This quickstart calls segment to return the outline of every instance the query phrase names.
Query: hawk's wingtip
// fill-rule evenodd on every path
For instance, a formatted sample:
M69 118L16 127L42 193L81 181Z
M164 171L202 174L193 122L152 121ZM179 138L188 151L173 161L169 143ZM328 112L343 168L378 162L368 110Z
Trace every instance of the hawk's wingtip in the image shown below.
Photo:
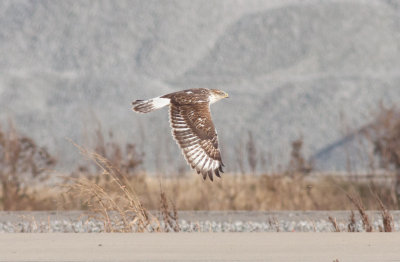
M212 182L213 180L213 171L211 170L209 171L208 172L208 176Z
M221 178L219 171L219 169L216 169L215 171L215 175L220 178Z

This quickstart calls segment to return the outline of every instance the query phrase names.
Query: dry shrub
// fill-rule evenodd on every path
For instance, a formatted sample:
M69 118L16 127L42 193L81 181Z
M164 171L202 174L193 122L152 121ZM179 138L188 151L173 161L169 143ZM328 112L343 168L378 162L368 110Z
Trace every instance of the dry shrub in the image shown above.
M235 169L239 170L240 174L243 175L246 173L245 170L244 157L243 142L240 140L234 147L234 155L235 157L234 162L236 165Z
M112 166L118 169L124 176L129 177L136 175L138 167L142 165L144 157L144 152L138 153L136 145L132 143L128 143L124 146L122 146L115 141L114 140L113 132L109 131L107 142L106 140L100 126L95 132L95 142L94 151L108 160Z
M248 140L246 144L247 156L248 164L253 175L255 174L258 162L258 151L255 142L253 138L253 135L251 131L249 131L248 134Z
M38 197L36 193L43 190L38 187L38 184L46 182L49 178L49 169L55 165L55 160L44 147L40 147L29 137L19 134L12 123L10 121L8 130L4 130L0 125L0 171L1 197L0 201L3 210L25 210L49 208L50 207L55 208L51 200Z
M110 185L107 187L103 187L95 182L86 178L71 178L72 183L65 185L68 189L68 193L83 200L86 204L90 211L94 212L104 223L105 232L168 232L171 224L169 221L163 225L158 218L146 210L142 204L137 194L127 181L127 177L108 160L97 153L88 151L81 147L77 146L82 154L90 159L99 167L102 172L102 176L107 177ZM169 214L168 206L165 206L163 212ZM177 219L176 209L174 209L173 216ZM174 227L174 231L179 231L179 227Z
M306 159L303 154L302 150L304 141L302 137L299 138L293 141L291 145L292 147L289 164L288 165L287 172L289 175L298 174L309 174L313 169L313 165L311 161L307 160Z
M91 144L90 148L94 148L94 152L106 159L111 165L117 169L126 177L130 178L138 175L138 168L142 165L144 157L144 152L138 152L136 144L128 143L123 146L115 141L113 133L110 131L107 137L104 135L100 123L91 138ZM72 177L80 177L84 176L89 179L99 183L101 179L108 179L109 177L101 176L101 169L98 165L88 164L87 163L78 166L77 170L72 173Z
M387 170L395 170L395 182L393 186L393 193L395 196L399 208L400 202L400 112L396 107L387 108L382 105L381 104L380 111L376 114L374 122L363 132L372 143L374 147L374 152L379 158L381 167Z

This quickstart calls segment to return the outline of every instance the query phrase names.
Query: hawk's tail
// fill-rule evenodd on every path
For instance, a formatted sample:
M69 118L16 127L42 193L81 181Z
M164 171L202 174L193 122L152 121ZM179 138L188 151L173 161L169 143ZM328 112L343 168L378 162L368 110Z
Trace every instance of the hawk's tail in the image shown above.
M170 100L169 98L165 98L157 97L147 100L137 100L133 102L132 103L133 107L133 111L141 113L147 113L161 108L170 104Z

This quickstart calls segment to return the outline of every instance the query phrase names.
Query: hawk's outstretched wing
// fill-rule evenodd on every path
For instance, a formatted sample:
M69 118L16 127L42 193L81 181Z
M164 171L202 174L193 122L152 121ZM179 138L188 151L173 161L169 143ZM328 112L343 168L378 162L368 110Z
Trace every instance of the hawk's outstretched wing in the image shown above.
M218 146L218 139L216 130L212 121L209 107L209 103L201 103L181 105L170 103L170 121L173 136L182 150L182 152L189 165L205 178L206 180L207 174L212 181L214 172L216 176L220 177L219 172L223 172L222 168L223 164L221 159L221 155Z

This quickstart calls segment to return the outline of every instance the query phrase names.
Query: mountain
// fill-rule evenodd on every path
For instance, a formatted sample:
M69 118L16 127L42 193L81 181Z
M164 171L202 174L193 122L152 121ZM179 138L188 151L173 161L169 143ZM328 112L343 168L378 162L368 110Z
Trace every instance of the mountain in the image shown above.
M266 168L273 169L288 162L291 141L303 136L306 156L313 157L319 170L344 170L349 157L360 169L365 164L357 152L357 139L349 134L368 124L379 103L387 105L397 104L400 99L400 5L395 1L316 1L95 1L75 2L49 1L0 1L0 119L3 124L9 118L13 118L19 129L50 149L65 168L81 158L65 137L88 146L99 123L106 132L112 130L114 138L122 144L129 142L137 143L146 153L146 167L151 170L156 166L173 168L184 163L171 137L165 110L147 115L137 115L130 111L131 100L147 98L187 88L204 87L221 89L229 93L231 98L212 105L212 112L222 145L223 155L232 172L237 166L235 154L240 143L245 144L250 130L255 138L257 149L268 158Z

